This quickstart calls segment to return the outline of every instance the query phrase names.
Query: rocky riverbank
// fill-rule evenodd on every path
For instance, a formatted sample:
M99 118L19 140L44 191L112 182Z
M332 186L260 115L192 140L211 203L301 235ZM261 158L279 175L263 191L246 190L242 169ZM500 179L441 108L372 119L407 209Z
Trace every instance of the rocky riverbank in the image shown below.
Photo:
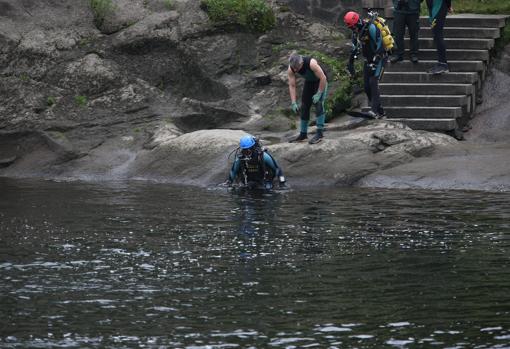
M504 128L477 124L479 120L490 120L491 114L508 124L508 112L498 101L509 100L506 90L498 87L486 100L486 107L475 120L468 141L460 142L443 134L412 130L398 123L353 119L345 116L328 122L325 141L315 145L286 143L295 132L298 119L288 113L289 100L285 74L287 56L292 49L305 48L335 57L346 55L346 40L339 28L307 18L274 4L277 21L276 27L268 33L256 34L213 26L197 0L175 0L170 7L160 0L133 1L121 0L113 1L116 9L98 25L87 1L29 1L3 0L0 6L0 176L96 180L141 179L206 186L216 185L225 179L232 159L227 158L245 132L257 135L276 157L292 186L330 185L509 190L510 172L502 158L507 148ZM495 79L507 86L508 68L502 58ZM465 174L476 169L482 171L470 177ZM462 182L462 176L471 178Z

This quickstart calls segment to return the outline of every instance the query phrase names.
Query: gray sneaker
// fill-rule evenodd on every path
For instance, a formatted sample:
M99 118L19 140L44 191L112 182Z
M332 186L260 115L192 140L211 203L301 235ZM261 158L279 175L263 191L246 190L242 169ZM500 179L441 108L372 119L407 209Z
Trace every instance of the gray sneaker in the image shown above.
M318 143L322 140L323 136L323 131L318 129L315 135L309 142L309 144L314 144Z
M384 117L382 115L371 110L369 110L366 114L370 117L374 119L380 119Z
M306 140L307 138L307 134L305 133L300 133L299 135L294 138L290 140L289 139L289 143L300 142L302 142Z
M395 64L400 61L403 61L403 57L398 55L391 55L389 59L390 63Z
M438 63L428 71L428 73L433 75L437 75L450 72L449 71L448 64L444 63Z

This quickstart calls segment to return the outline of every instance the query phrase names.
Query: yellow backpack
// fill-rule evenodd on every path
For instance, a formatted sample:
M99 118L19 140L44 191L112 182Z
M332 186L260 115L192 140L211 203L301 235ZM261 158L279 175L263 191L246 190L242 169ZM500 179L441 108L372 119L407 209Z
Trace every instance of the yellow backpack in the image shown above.
M394 39L388 26L385 19L379 16L377 12L369 12L370 22L374 23L380 31L382 36L383 45L386 51L391 51L393 48L395 44Z

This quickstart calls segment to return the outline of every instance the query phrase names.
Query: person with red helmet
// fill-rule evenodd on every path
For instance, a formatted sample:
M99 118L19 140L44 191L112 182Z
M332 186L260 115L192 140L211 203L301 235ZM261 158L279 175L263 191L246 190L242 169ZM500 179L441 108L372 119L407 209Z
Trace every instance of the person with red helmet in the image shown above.
M344 22L347 27L352 30L352 49L347 69L351 77L355 75L354 62L360 52L363 54L365 60L363 72L364 78L364 89L369 101L370 109L369 114L375 118L383 118L385 115L380 99L379 82L383 74L385 65L387 58L387 53L384 46L382 33L377 26L369 19L363 20L357 12L349 11L344 16Z

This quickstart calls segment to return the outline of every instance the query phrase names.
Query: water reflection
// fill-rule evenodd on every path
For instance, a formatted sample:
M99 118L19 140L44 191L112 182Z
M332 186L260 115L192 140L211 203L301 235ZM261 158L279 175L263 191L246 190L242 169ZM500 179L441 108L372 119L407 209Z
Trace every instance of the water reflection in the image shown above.
M274 193L238 193L132 182L102 184L0 180L0 278L0 347L130 347L213 348L217 347L346 348L417 347L502 348L510 346L510 278L509 265L510 233L509 194L425 192L345 189Z

